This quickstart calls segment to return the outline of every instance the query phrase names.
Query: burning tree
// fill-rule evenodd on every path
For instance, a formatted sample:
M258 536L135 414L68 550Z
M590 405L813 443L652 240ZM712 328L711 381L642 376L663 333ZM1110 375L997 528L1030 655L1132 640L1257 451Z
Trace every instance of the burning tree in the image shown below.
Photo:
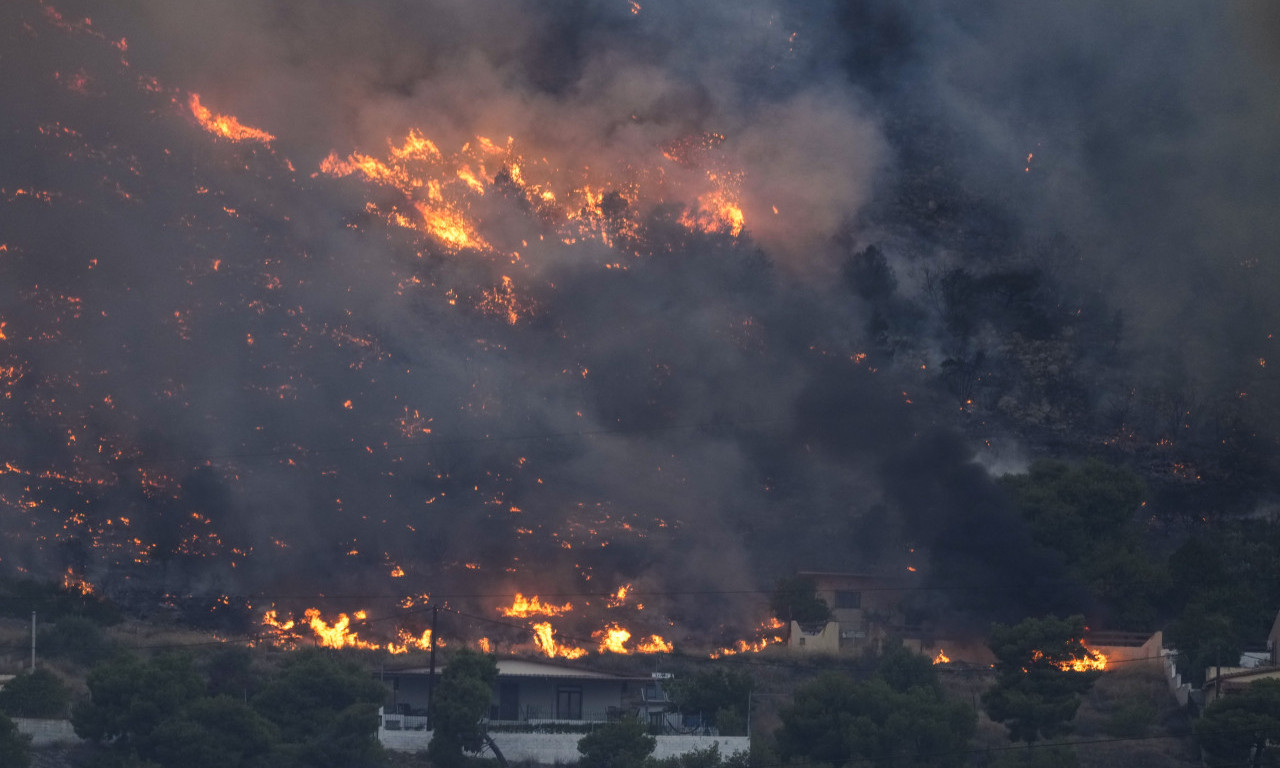
M983 705L992 720L1006 725L1011 740L1031 742L1068 733L1082 697L1093 685L1105 663L1105 659L1086 648L1082 639L1085 628L1083 617L1077 615L1062 620L1056 617L1028 618L1013 626L998 624L993 626L988 644L997 658L995 685L982 694Z

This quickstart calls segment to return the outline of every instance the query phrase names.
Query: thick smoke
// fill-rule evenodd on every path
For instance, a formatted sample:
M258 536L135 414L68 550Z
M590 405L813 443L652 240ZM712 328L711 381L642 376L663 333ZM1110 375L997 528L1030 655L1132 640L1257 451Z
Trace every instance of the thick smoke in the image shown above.
M4 283L0 439L11 465L0 481L4 568L54 576L70 566L111 591L249 595L256 606L322 594L394 599L426 591L487 612L513 590L574 595L631 584L683 632L751 623L772 580L797 569L881 572L956 588L924 608L992 617L1088 607L1051 556L1039 552L981 461L1051 450L1085 454L1123 433L1148 446L1172 429L1205 443L1251 430L1274 442L1274 393L1256 385L1274 319L1274 168L1275 67L1264 7L1107 3L1089 15L1036 4L669 2L198 3L136 0L107 9L23 2L8 5L0 67L0 218ZM520 245L521 260L443 248L365 215L365 201L387 191L313 174L329 152L381 154L416 128L449 153L483 135L569 172L663 167L662 199L645 199L634 249L561 241L494 179L479 211L491 236ZM739 174L743 236L692 231L677 221L707 167ZM213 140L184 111L187 92L276 136L271 148ZM507 277L521 308L515 323L483 306ZM664 161L664 147L720 135L694 163ZM1252 495L1271 471L1264 463L1246 480Z

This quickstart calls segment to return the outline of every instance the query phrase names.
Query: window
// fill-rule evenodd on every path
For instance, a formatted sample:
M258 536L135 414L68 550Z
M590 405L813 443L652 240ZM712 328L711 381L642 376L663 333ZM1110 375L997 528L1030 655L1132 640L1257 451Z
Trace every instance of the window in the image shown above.
M857 591L836 591L836 609L861 609L861 593Z
M580 687L570 687L562 686L557 688L556 707L556 719L582 720L582 691Z

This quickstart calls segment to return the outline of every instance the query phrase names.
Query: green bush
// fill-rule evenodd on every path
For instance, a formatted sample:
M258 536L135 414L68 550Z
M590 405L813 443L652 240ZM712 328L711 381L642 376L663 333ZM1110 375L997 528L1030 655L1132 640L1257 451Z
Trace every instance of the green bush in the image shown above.
M0 711L11 717L60 718L65 716L70 702L70 691L57 676L48 670L42 668L13 678L0 692Z

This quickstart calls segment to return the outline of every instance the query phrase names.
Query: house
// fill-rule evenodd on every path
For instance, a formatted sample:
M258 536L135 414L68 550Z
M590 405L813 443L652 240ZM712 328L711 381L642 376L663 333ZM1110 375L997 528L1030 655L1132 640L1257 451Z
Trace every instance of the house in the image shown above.
M796 576L812 581L818 597L824 600L831 610L831 619L824 625L803 625L793 620L788 645L791 649L802 652L853 653L878 649L896 628L901 628L905 620L900 606L907 593L906 585L895 580L869 574L803 571Z
M626 715L639 716L659 729L666 724L665 714L671 708L661 687L661 679L650 675L633 676L619 675L540 661L501 658L488 721L494 729L507 725L608 722ZM389 727L417 728L426 727L426 713L431 683L430 670L425 667L382 672L380 676L391 689L391 702L384 717Z
M674 710L662 686L670 674L619 675L551 662L516 659L498 659L498 677L494 687L486 730L507 760L566 765L578 761L577 742L594 725L629 716L640 717L656 735L655 758L662 759L716 746L725 757L750 750L749 736L724 737L686 726ZM432 676L426 667L384 671L378 674L389 688L389 704L383 708L378 738L387 750L415 752L426 749L432 736L426 714Z
M1201 689L1202 706L1207 706L1220 697L1237 693L1256 681L1264 679L1280 679L1280 612L1278 612L1266 640L1265 653L1243 653L1236 666L1213 666L1206 669L1205 682Z

